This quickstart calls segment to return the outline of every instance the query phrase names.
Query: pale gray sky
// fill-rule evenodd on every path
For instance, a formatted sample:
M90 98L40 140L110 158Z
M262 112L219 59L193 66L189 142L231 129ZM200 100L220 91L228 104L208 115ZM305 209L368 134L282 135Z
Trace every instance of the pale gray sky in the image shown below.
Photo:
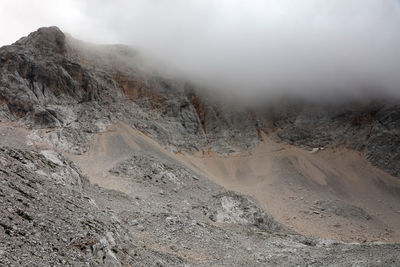
M400 96L400 12L398 0L172 0L0 0L0 45L9 44L42 26L56 25L78 38L94 42L131 44L146 49L189 78L210 85L241 93L246 92L258 97L259 93L294 93L314 95L329 95L339 92L350 95L359 93L360 88L375 87L384 92Z

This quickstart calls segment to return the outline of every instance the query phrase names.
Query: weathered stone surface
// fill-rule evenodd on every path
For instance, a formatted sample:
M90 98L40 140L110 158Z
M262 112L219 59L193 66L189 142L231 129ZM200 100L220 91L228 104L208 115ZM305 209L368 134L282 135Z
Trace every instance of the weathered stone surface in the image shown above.
M88 195L89 187L95 195L96 188L90 185L87 178L81 174L79 168L61 155L51 151L41 151L44 156L35 152L5 148L0 148L1 175L0 200L0 226L1 247L4 252L0 256L0 265L12 265L26 266L39 265L82 265L82 264L111 266L132 265L147 265L162 257L151 251L139 247L134 238L118 221L112 219L112 214L108 211L100 210L95 203ZM183 263L180 259L170 257L167 261L172 265ZM140 251L141 255L130 255L126 252L132 249Z
M279 102L260 107L245 108L237 104L214 99L213 93L179 80L170 79L146 72L140 65L141 59L137 52L126 46L100 46L84 44L64 34L56 27L42 28L11 45L0 48L0 118L2 122L14 121L32 130L28 136L28 143L32 151L12 148L0 148L0 265L145 266L223 265L232 266L299 265L375 265L390 266L399 263L399 245L358 245L304 237L290 231L278 223L251 198L224 189L173 160L146 153L130 154L125 161L117 163L106 175L124 182L126 193L105 189L90 183L77 166L56 151L83 154L89 150L91 140L96 134L107 133L109 125L121 121L146 134L171 151L213 150L219 153L230 153L254 148L265 134L291 144L315 148L344 146L362 151L373 164L394 175L400 176L400 106L381 101L373 103L324 104ZM355 207L321 202L320 207L341 214L348 209L361 219L368 219L368 214ZM50 148L34 150L44 143Z
M65 36L57 27L41 29L11 45L0 48L0 101L3 105L4 118L23 117L30 126L54 128L57 133L61 127L82 129L78 135L81 143L92 135L80 138L87 134L106 130L103 126L114 120L122 120L147 134L172 151L187 150L213 150L223 154L254 148L262 137L262 132L269 133L277 131L278 139L295 145L312 147L343 146L362 151L373 164L395 176L399 175L400 167L398 154L399 132L399 107L382 100L370 102L362 101L338 104L310 103L293 100L270 103L265 106L246 108L230 101L222 101L212 92L178 80L169 79L147 73L138 67L142 60L137 52L127 47L98 46L86 44ZM74 142L73 133L70 140L67 134L66 141ZM124 56L131 61L123 60ZM66 149L71 152L77 149Z
M280 139L294 145L312 147L338 147L343 146L352 149L362 151L368 160L375 165L393 175L399 177L400 165L399 157L400 127L399 121L400 105L393 105L386 101L363 104L334 105L329 107L317 105L310 106L297 112L297 114L289 119L287 118L282 118L277 122L280 129L277 134Z

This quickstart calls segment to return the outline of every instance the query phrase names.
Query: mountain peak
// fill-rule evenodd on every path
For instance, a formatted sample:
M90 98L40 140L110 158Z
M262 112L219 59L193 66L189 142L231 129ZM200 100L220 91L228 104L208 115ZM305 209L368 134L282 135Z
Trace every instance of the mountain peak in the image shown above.
M27 36L20 39L13 44L22 46L31 47L36 49L42 53L55 53L64 54L66 51L66 39L65 35L59 28L55 26L45 27L40 28L36 31L31 33Z

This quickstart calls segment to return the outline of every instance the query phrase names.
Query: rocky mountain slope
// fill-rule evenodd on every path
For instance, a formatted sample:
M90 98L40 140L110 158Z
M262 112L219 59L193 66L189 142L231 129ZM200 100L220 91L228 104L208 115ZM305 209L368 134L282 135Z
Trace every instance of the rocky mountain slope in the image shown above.
M1 162L0 209L0 265L140 266L281 265L368 265L395 266L400 264L399 244L375 243L381 241L399 242L400 180L400 156L399 150L400 105L383 100L361 101L329 105L286 100L249 108L215 98L212 92L181 80L169 78L143 67L146 58L126 46L102 46L83 43L65 34L55 27L42 28L11 45L0 48L0 158ZM283 220L278 214L283 207L301 217L302 210L264 196L283 197L292 184L322 193L312 212L336 219L349 216L349 236L353 241L362 228L371 228L372 235L364 240L372 244L346 243L311 237L317 233L303 231L308 237L296 233L300 228ZM319 153L320 147L329 152L336 149L348 149L358 153L347 169L351 174L342 175L327 155L311 155L307 150ZM378 195L384 202L382 216L371 214L382 207L361 206L369 201L361 201L362 191L350 196L353 184L348 179L362 179L363 174L370 175L359 183ZM256 188L268 183L273 185L258 193L250 188L252 182ZM262 157L247 157L265 147ZM234 161L233 156L245 156L246 160ZM362 156L381 170L361 161ZM279 217L279 223L270 215L270 210ZM272 164L277 169L263 169L267 164ZM393 236L385 240L384 229ZM236 179L234 184L227 181L229 177ZM273 155L273 160L267 160L266 154ZM284 150L289 154L277 154Z
M355 100L347 103L335 104L302 103L297 100L284 100L249 108L227 103L222 100L215 100L212 93L183 81L165 78L142 70L138 66L144 59L129 47L119 46L96 46L83 43L65 35L58 28L42 28L12 45L3 47L0 52L1 66L1 92L2 112L4 117L22 118L32 127L64 128L66 136L75 134L73 129L86 127L86 133L95 133L103 125L109 124L116 120L122 120L152 137L163 145L175 151L186 150L192 151L206 148L221 153L229 153L255 147L260 139L260 132L276 132L278 139L292 144L314 148L330 146L334 147L343 146L361 151L373 164L395 176L399 176L400 159L399 154L399 121L400 107L398 103L382 100ZM91 137L78 134L80 138ZM85 151L84 147L79 149L81 153ZM88 122L98 122L97 126Z

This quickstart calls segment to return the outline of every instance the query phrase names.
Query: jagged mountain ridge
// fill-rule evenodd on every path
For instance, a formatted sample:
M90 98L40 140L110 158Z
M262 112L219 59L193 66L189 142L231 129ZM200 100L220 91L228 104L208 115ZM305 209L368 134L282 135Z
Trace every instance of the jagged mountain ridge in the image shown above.
M186 82L162 78L141 72L133 66L115 67L122 66L123 59L119 58L127 55L133 61L137 57L137 53L122 47L111 49L98 49L100 55L104 55L104 60L98 57L84 55L71 37L67 38L58 28L43 28L11 45L1 48L1 100L8 116L20 118L25 116L36 124L41 123L43 127L56 127L64 124L65 115L56 106L76 106L95 103L116 117L123 109L127 118L137 111L131 107L132 102L140 108L155 111L161 120L167 120L169 125L160 121L145 129L142 124L132 121L130 123L173 150L200 150L205 148L224 153L234 152L253 147L258 143L260 131L268 133L275 132L279 140L297 145L310 147L343 146L362 151L373 164L395 176L399 176L400 167L399 148L399 105L382 101L336 104L331 105L310 103L294 105L290 102L275 103L263 108L255 107L251 109L227 105L218 100L213 100L213 95L201 93L201 90ZM122 100L130 107L117 108Z
M88 185L84 191L100 210L110 210L122 221L113 223L101 218L105 226L93 234L84 227L73 225L82 232L81 241L70 248L82 250L72 255L57 252L68 240L55 244L55 254L45 259L61 265L64 259L70 265L84 260L92 265L147 264L154 262L169 265L238 265L249 264L254 265L298 263L331 265L353 263L383 265L396 265L398 245L378 245L356 246L299 236L281 226L271 229L265 225L279 225L256 203L246 197L219 187L180 162L161 148L150 146L145 138L121 129L126 127L136 129L156 141L169 151L176 152L182 151L226 154L251 151L267 137L277 141L309 148L345 146L363 152L372 163L395 176L399 176L398 125L399 105L379 101L371 103L332 105L283 101L263 107L244 108L215 98L211 90L204 94L203 89L183 81L164 77L147 72L136 65L126 64L125 58L143 60L136 52L121 46L95 46L87 48L92 54L82 50L84 45L64 34L56 27L40 29L10 46L0 47L0 117L3 124L12 129L22 126L30 130L26 137L29 145L21 144L22 150L3 150L5 162L15 161L7 153L20 155L21 160L39 157L29 150L42 150L46 147L76 157L78 163L87 161L86 155L94 155L105 164L109 159L102 154L112 153L110 158L127 157L99 175L104 177L104 185L117 186L118 182L127 183L114 191ZM2 220L5 240L17 236L22 225L11 231L12 225L20 223L11 216ZM7 205L20 207L22 218L36 211L27 210L12 197L6 199ZM92 146L92 140L98 140L108 134L112 135L97 146ZM5 173L7 181L25 178ZM10 256L4 262L25 265ZM369 220L368 214L353 208L363 219ZM57 190L69 196L70 192L56 184ZM207 250L202 242L195 241L202 238L214 251ZM46 166L34 164L40 170L51 173ZM44 212L44 221L51 219L51 212ZM28 171L31 180L43 179ZM17 194L25 204L24 194L17 190ZM348 258L342 259L341 250L346 250ZM129 146L142 148L142 152L133 151ZM138 245L132 253L129 249L130 244ZM140 241L125 236L130 232ZM131 146L124 138L136 140ZM57 162L62 156L49 157ZM87 216L76 211L77 218ZM95 218L98 211L89 209ZM255 217L248 215L249 210L256 213ZM85 230L95 237L87 238ZM172 234L178 230L186 235ZM149 193L138 196L140 190ZM326 256L327 248L334 250ZM90 170L90 166L81 165L86 170ZM280 252L282 247L288 248L286 252ZM229 252L236 245L237 251ZM371 254L379 254L378 260ZM47 201L48 209L53 205ZM220 226L221 221L229 225ZM144 151L155 153L147 155ZM83 177L78 168L77 173Z

